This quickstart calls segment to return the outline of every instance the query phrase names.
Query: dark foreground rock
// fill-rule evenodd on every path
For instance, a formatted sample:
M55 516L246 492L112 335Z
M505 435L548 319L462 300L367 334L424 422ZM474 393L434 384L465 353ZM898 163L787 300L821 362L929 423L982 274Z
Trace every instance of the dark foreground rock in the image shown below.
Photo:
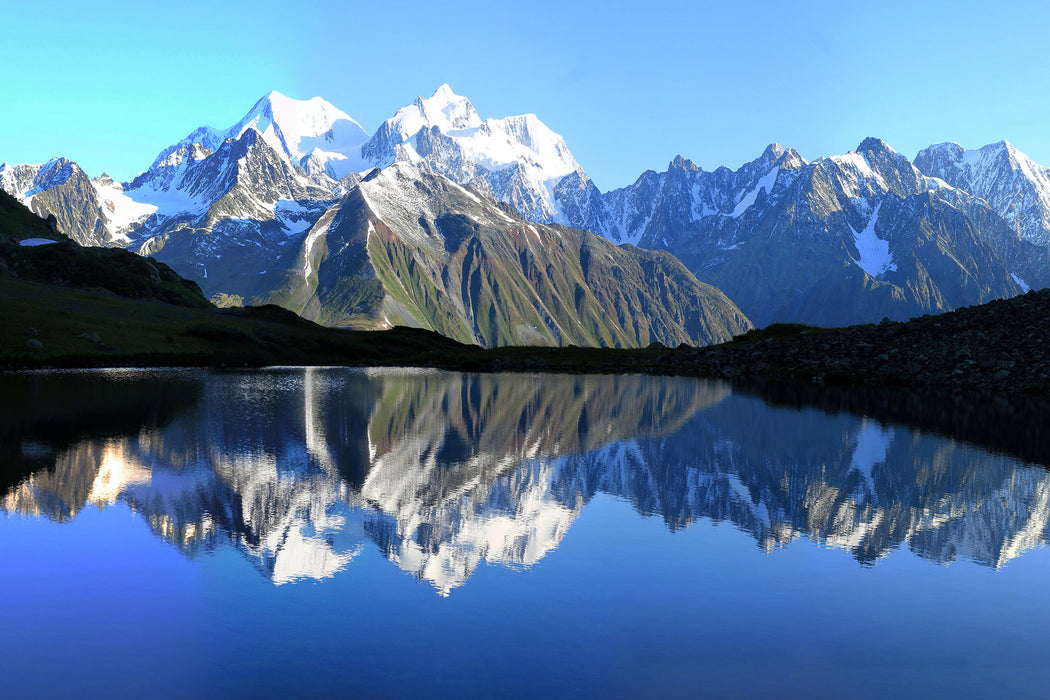
M700 348L681 346L671 350L652 347L641 350L530 349L509 348L490 352L474 368L485 370L522 369L540 371L599 372L642 372L714 377L740 381L759 379L793 379L816 384L918 387L936 387L984 391L1050 394L1050 346L1044 342L1050 335L1050 289L937 315L919 317L903 323L890 321L831 329L779 324L738 336L730 343Z
M1050 388L1050 347L1044 342L1050 335L1050 290L1044 290L934 316L924 316L905 322L886 322L833 329L807 329L786 337L751 340L745 335L732 343L697 351L677 351L674 360L681 363L681 355L693 356L707 374L790 377L823 383L958 387L1016 390L1045 394Z

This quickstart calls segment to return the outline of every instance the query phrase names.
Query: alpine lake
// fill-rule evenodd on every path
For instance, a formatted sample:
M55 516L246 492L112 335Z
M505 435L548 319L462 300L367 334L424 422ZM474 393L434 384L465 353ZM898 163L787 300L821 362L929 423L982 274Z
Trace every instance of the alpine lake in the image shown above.
M253 371L119 370L29 372L0 376L0 673L4 697L889 697L1036 697L1050 689L1050 549L1050 485L1039 415L950 397L829 398L787 388L751 390L712 380L633 375L465 374L413 369L271 368Z

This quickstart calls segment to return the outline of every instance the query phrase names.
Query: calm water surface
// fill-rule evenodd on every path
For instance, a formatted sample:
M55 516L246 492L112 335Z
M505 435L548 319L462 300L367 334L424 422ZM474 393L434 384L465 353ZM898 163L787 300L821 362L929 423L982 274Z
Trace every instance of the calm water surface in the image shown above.
M1050 515L1050 471L952 440L855 415L771 407L717 382L658 377L478 375L406 370L276 369L252 372L108 371L14 375L0 379L0 676L6 697L133 695L160 697L366 695L375 696L886 696L1042 696L1050 683L1050 554L1045 546Z

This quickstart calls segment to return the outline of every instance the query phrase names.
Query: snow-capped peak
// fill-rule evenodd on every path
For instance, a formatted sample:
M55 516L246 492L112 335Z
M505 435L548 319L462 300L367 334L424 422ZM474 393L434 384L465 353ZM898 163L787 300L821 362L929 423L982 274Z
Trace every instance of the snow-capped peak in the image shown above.
M857 148L857 152L867 154L885 154L891 156L900 155L883 140L875 137L866 137Z
M341 121L361 136L366 136L363 128L348 115L320 97L314 97L308 100L294 100L272 90L255 104L252 111L238 125L238 135L251 123L265 136L271 131L280 132L275 134L287 152L301 156L313 150L314 144L303 144L304 140L327 136Z
M239 138L247 129L255 128L272 148L297 164L310 155L315 162L323 163L332 177L338 179L349 173L367 169L360 156L361 147L368 138L367 132L351 117L320 97L303 100L292 99L276 91L272 91L258 100L244 117L228 129L221 130L206 126L198 129L182 140L164 150L156 159L152 167L163 167L181 162L186 147L190 147L189 153L194 153L194 146L214 152L226 140Z
M442 84L430 98L417 97L412 104L402 108L380 128L397 134L402 141L410 139L423 128L428 129L436 126L441 132L445 133L476 128L481 125L482 121L470 101L465 97L455 94L447 84Z
M1050 245L1050 169L1036 163L1007 140L1003 140L969 151L955 142L938 143L920 151L914 163L923 173L943 180L952 186L966 191L983 199L1023 237L1040 245Z
M557 221L567 223L554 190L563 178L574 173L585 177L562 138L551 130L533 114L482 120L468 99L456 94L447 84L440 86L430 98L419 97L386 120L362 149L362 155L370 164L383 168L395 163L410 163L428 167L461 184L470 183L497 199L511 203L529 219L541 222Z

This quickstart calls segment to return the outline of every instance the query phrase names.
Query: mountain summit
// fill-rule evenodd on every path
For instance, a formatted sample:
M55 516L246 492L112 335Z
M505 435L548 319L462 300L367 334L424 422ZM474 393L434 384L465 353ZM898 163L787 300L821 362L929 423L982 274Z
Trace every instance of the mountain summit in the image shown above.
M361 147L368 138L367 132L351 117L320 97L315 97L309 100L296 100L273 90L256 102L244 117L228 129L220 130L208 126L200 127L185 138L162 151L155 160L151 169L170 162L171 155L188 146L197 145L213 153L226 139L238 139L249 127L257 130L274 150L285 155L296 165L319 167L336 181L350 173L366 170L370 166L361 159Z
M1035 163L1025 154L1014 147L1009 141L1004 140L975 150L968 150L953 142L935 144L919 152L915 160L916 166L927 175L939 178L951 185L982 198L1025 239L1043 247L1050 247L1050 169Z
M461 184L470 184L481 191L514 206L531 221L567 223L556 189L561 180L572 174L586 177L562 138L551 130L533 114L482 120L468 99L455 94L447 84L442 86L429 98L419 97L383 123L362 149L362 157L376 167L385 167L397 162L421 165L440 173Z

